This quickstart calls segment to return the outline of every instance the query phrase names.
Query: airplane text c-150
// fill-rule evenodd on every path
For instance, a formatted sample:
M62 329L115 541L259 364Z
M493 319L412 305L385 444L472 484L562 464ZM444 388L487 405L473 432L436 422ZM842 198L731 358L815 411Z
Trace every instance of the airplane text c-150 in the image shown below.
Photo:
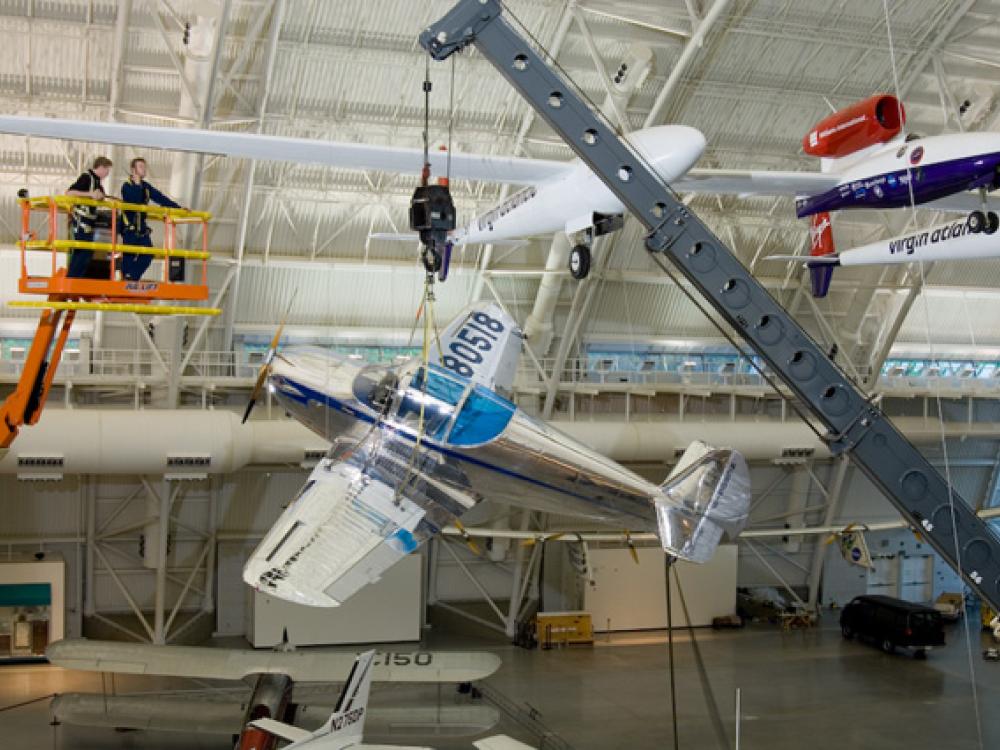
M321 349L295 348L271 356L263 371L275 398L292 416L332 442L333 447L249 558L242 573L246 583L273 596L308 605L336 606L484 499L615 524L619 528L657 532L665 552L696 563L709 560L724 532L733 538L746 524L750 498L749 471L741 453L692 443L668 479L659 487L520 410L502 395L511 388L521 349L521 334L512 318L495 303L479 303L457 318L445 329L426 366L417 361L396 366L364 365Z

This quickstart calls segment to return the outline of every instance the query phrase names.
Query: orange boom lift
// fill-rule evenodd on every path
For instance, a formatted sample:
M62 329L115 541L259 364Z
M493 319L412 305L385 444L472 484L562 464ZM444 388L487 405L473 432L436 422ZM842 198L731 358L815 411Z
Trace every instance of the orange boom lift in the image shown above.
M207 271L207 225L210 213L65 196L21 198L20 275L18 289L23 294L46 295L46 300L17 300L7 303L12 307L36 307L42 309L41 317L19 381L14 391L0 406L0 450L10 446L22 425L37 423L49 392L77 310L87 310L167 315L217 315L221 310L207 307L153 304L167 302L195 302L208 300ZM60 214L68 214L76 204L111 209L110 242L59 239ZM144 247L119 244L116 230L118 214L122 210L144 212L150 220L163 221L164 227L162 247ZM65 265L60 265L57 255L78 249L107 253L110 259L107 278L67 278ZM121 253L145 254L163 259L161 280L126 280L121 278L117 265ZM187 283L169 280L170 259L201 260L199 283ZM177 227L185 224L200 225L201 250L175 248ZM36 264L29 273L28 253L49 253L50 263ZM31 226L32 215L44 215L45 238L41 239Z

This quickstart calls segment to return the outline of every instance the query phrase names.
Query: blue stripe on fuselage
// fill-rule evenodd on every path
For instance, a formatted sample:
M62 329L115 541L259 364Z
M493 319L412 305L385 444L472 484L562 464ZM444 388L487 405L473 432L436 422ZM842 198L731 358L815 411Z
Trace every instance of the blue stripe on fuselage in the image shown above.
M958 193L982 187L993 188L997 179L997 169L1000 164L1000 152L923 165L919 164L856 181L843 183L821 194L796 200L797 217L801 218L825 211L834 211L853 208L896 208L910 205L911 197L909 182L912 176L913 186L912 200L918 205Z
M491 464L463 453L448 449L434 443L425 435L421 440L421 447L437 452L539 487L600 506L602 501L591 496L575 493L516 472L504 467ZM282 385L278 383L277 390L278 395L305 405L311 400L319 402L330 408L370 424L376 423L376 418L329 395L282 376L293 390L283 390ZM416 433L386 423L383 428L397 434L411 442L416 443ZM616 498L608 498L609 503L615 499L630 499L620 496ZM636 498L634 501L643 502Z

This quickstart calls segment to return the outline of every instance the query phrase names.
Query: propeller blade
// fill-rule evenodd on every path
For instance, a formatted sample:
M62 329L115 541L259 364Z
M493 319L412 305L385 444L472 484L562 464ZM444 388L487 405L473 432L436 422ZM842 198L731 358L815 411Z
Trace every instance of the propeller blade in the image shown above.
M260 370L245 411L241 423L246 423L259 397L270 371L271 364L278 354L277 350L285 326L289 318L291 310L298 292L296 288L290 299L283 318L270 342L267 355Z
M641 564L640 563L637 550L630 534L627 529L624 533L626 543L633 561L637 565Z
M246 423L259 396L270 370L270 361L267 361L260 370L242 419L242 423Z
M456 518L453 522L462 536L465 543L472 552L478 556L481 556L481 550L472 537L467 531L462 523Z

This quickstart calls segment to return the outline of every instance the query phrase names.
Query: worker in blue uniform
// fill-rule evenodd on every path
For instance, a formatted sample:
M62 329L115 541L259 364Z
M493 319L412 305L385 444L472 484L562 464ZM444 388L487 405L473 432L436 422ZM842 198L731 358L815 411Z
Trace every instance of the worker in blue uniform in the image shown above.
M121 185L121 197L124 203L147 205L151 202L166 208L181 208L181 206L146 181L147 167L146 161L140 156L130 162L130 178ZM119 230L122 244L152 248L151 231L145 212L124 210L120 214L121 218ZM122 260L122 276L128 280L139 280L151 264L153 256L146 254L124 253Z
M91 168L79 176L66 192L66 196L81 197L101 201L107 198L101 181L107 177L112 166L112 161L106 157L100 156L95 159ZM99 211L96 206L84 205L76 205L71 209L70 220L74 241L95 242L95 230L110 228L110 223L100 224L110 215L105 211ZM93 257L93 251L88 249L74 248L71 252L68 262L67 277L81 278L86 276Z

